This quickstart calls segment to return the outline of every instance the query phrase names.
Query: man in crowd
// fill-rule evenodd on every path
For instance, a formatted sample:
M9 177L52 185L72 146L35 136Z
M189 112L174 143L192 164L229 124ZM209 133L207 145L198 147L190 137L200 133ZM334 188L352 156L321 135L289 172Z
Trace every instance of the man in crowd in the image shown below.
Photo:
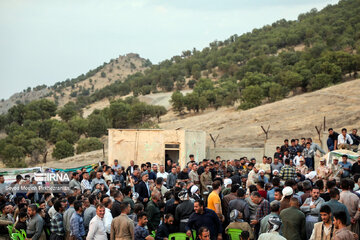
M176 167L172 167L171 170L170 174L168 175L167 182L167 188L171 189L175 186L177 178Z
M343 156L342 154L342 162L339 163L342 168L342 172L343 172L341 176L342 178L346 178L350 176L352 164L349 162L348 161L348 157L345 153Z
M326 239L333 239L335 228L333 224L332 225L331 214L331 208L327 205L323 205L320 209L321 222L318 222L314 224L314 228L311 235L310 240L314 240L321 239L319 240Z
M262 240L269 240L267 239L276 240L286 240L286 238L282 237L279 233L282 223L280 218L275 216L271 216L268 220L269 232L261 234L259 238L257 239Z
M340 198L339 202L344 204L346 206L350 216L351 226L351 231L356 232L354 233L359 234L358 219L359 221L360 215L360 210L359 212L360 206L360 198L355 194L350 191L350 184L348 179L342 179L341 182L341 187L342 191L340 194Z
M215 181L214 183L213 181L212 187L213 191L209 194L208 199L208 205L207 207L215 212L218 216L221 221L223 218L221 204L221 200L219 196L219 195L221 191L221 185L220 181Z
M71 218L75 211L74 207L74 203L76 199L77 198L73 196L69 196L71 197L68 197L68 201L69 205L68 209L64 212L63 217L64 226L66 234L66 238L68 239L70 235L70 222Z
M188 223L186 227L187 232L186 233L188 237L192 236L192 229L196 230L198 233L201 227L206 227L209 229L210 233L210 239L213 240L217 239L220 240L222 239L222 225L216 213L212 210L208 209L204 207L204 202L201 200L197 200L194 204L194 211L195 211L190 217Z
M89 224L89 231L87 235L86 240L107 240L107 236L105 228L103 219L105 214L105 209L104 205L100 204L99 203L96 207L96 214L92 219Z
M121 211L121 214L112 220L111 227L110 240L121 239L133 239L134 237L134 224L132 220L128 217L128 214L130 214L130 205L127 203L121 203L120 207Z
M75 171L72 175L72 179L69 184L69 188L71 189L77 187L79 189L81 189L81 185L79 181L80 177L80 175L76 172Z
M75 240L83 240L83 239L85 236L85 230L83 222L82 214L84 209L83 207L83 203L80 201L75 201L74 204L74 208L75 212L72 215L70 222L70 236Z
M92 218L96 216L97 212L97 210L95 206L97 205L97 199L95 195L91 195L89 198L89 201L90 205L84 212L84 225L86 233L88 232L89 228L90 220L91 222Z
M148 222L147 216L145 212L140 212L137 216L138 223L135 228L134 233L134 239L137 240L154 240L154 239L149 233L148 229L145 228Z
M337 149L337 143L339 134L332 129L334 128L329 128L328 131L329 135L328 137L327 144L329 151L332 151Z
M208 164L206 167L205 165L204 171L200 176L201 189L201 193L207 192L209 191L208 186L212 184L212 177L210 171L210 167Z
M195 162L192 166L192 168L189 174L189 179L192 183L200 188L200 180L199 176L197 172L198 166Z
M64 240L65 238L65 231L63 219L63 213L65 209L62 204L59 200L54 203L54 207L56 211L55 215L52 217L51 222L51 226L50 230L51 232L50 239L53 240Z
M286 239L299 240L305 240L307 239L306 234L306 222L304 213L299 210L299 200L296 198L291 198L290 201L290 207L285 209L280 212L280 217L282 221L283 225L282 231L283 235Z
M115 191L113 194L114 201L112 205L111 212L111 213L113 217L114 218L120 215L121 214L121 210L120 205L124 198L123 199L123 195L120 191L116 190Z
M290 166L290 159L286 159L285 161L285 165L281 170L279 174L279 177L283 179L283 180L294 179L296 175L295 169L294 168Z
M32 204L28 206L27 211L29 218L29 220L27 224L26 234L28 239L35 240L39 240L43 231L44 221L41 216L37 213L38 208L37 207L35 204Z
M99 170L96 174L96 178L92 179L91 183L91 187L93 191L95 187L98 184L103 184L105 187L107 191L108 189L108 187L105 180L102 178L103 174L103 172Z
M358 235L355 233L347 229L346 224L346 217L345 213L340 211L341 212L335 212L334 215L334 219L333 223L335 227L338 230L335 232L335 236L334 239L337 240L356 240L358 239Z
M147 214L148 218L148 227L150 232L156 230L160 223L161 219L161 213L160 209L158 205L161 200L161 196L160 192L156 191L153 191L151 195L151 200L147 206L146 209Z
M358 147L360 143L360 136L356 134L358 133L357 132L358 130L354 128L353 130L352 128L352 133L350 134L350 138L351 137L353 141L353 145L351 146L353 151L356 152L358 151Z
M341 130L341 134L338 135L338 148L341 149L350 149L350 147L353 143L353 141L349 134L347 134L347 130L348 129L344 128Z
M147 171L144 171L141 175L141 180L138 185L137 187L137 191L139 195L138 200L143 203L144 206L146 206L149 200L150 196L150 188L148 180L149 180L149 175Z
M255 191L250 194L250 195L252 202L253 202L258 205L256 213L256 217L255 219L250 221L251 225L255 225L255 235L257 235L257 237L260 230L260 222L266 215L270 214L271 210L270 209L270 205L268 201L261 196L259 192Z
M91 192L92 188L91 185L89 181L89 174L88 172L84 172L85 173L82 173L81 189L82 194L83 193L88 190L90 190Z
M237 199L231 200L229 203L229 208L228 212L230 213L231 211L235 209L239 211L242 215L244 220L248 222L249 222L250 218L250 215L249 206L247 202L245 200L246 191L242 188L239 188L237 191Z
M311 192L311 197L307 198L301 207L300 206L301 211L303 211L306 216L306 230L307 238L310 238L311 235L314 227L314 223L318 222L319 216L319 211L324 201L320 196L320 191L318 187L313 187L312 191Z

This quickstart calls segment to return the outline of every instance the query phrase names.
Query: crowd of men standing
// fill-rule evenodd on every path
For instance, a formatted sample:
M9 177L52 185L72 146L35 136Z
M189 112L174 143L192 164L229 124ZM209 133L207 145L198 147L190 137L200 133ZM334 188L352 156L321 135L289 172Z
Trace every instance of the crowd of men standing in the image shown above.
M43 193L34 191L22 192L7 192L4 177L0 175L0 188L1 232L5 223L14 225L16 230L25 229L28 238L33 240L44 239L59 240L66 239L89 240L152 239L167 240L170 233L181 232L185 233L190 237L195 232L198 239L220 239L227 238L227 230L236 228L242 230L241 239L358 239L360 212L360 156L354 164L349 163L348 155L343 155L340 162L337 158L328 166L322 157L316 169L314 160L318 152L325 155L325 151L310 138L301 140L293 139L284 141L284 145L277 147L273 157L264 156L261 160L244 157L232 160L222 160L220 156L213 160L205 159L198 163L194 160L194 156L190 154L188 164L182 168L174 161L167 159L164 165L145 163L138 166L132 160L129 166L120 166L116 159L113 166L108 166L103 162L90 173L83 169L71 173L71 180L68 184L71 190L65 193ZM356 142L347 133L333 137L334 131L329 129L328 149L345 148L357 151ZM25 184L39 184L33 179L19 175L11 186Z

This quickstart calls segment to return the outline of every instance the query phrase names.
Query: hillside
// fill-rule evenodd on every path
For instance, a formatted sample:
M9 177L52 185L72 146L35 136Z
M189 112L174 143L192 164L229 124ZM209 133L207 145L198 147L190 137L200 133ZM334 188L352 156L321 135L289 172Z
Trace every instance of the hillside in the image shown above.
M314 126L322 124L324 115L326 118L326 127L333 127L337 132L343 127L350 129L355 127L359 128L360 124L360 97L354 93L360 92L360 79L358 79L341 84L313 92L289 98L273 103L268 104L244 111L239 111L232 107L227 108L223 107L217 110L209 109L201 113L193 113L179 117L172 110L162 117L162 122L158 125L164 129L171 129L180 128L205 131L219 137L217 143L217 147L221 148L258 147L263 147L264 135L260 127L262 125L266 127L271 124L268 142L274 146L282 144L284 138L293 138L308 137L317 138L317 134ZM60 168L73 166L74 162L78 166L99 162L103 158L102 150L98 150L57 161L51 161L43 165ZM213 147L213 144L208 134L207 137L207 146ZM107 138L102 138L105 143L105 159L107 156Z
M170 129L182 128L206 131L214 135L220 134L217 143L217 147L261 147L264 140L264 134L260 126L262 125L266 128L270 124L269 142L276 144L281 144L284 138L316 137L317 133L314 126L320 126L323 122L323 117L326 116L326 127L332 127L338 131L343 127L350 129L360 127L360 96L357 94L360 90L360 79L358 79L309 93L303 94L276 102L267 104L251 109L243 111L239 111L232 107L228 108L224 107L218 110L208 110L199 114L190 114L180 117L171 112L162 117L162 121L159 125L161 128ZM208 137L208 145L212 146L209 135Z
M56 83L52 86L47 87L44 85L26 89L21 92L13 94L9 99L0 102L0 114L5 113L13 106L18 103L28 103L32 101L44 98L54 101L61 107L70 101L76 101L78 96L87 96L117 81L122 81L129 75L139 72L143 72L147 67L149 63L137 54L130 53L125 55L120 55L117 59L112 59L109 63L105 63L94 70L90 70L87 74L83 74L76 78Z

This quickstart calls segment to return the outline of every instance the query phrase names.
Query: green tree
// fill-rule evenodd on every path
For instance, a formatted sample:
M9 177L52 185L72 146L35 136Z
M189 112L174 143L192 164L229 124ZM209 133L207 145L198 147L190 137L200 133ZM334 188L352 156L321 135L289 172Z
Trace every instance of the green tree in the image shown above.
M269 88L269 98L270 102L274 102L283 99L285 96L286 90L279 84L275 83L271 83L270 87Z
M63 131L69 130L69 126L66 123L58 121L54 121L51 128L50 132L49 139L50 142L55 143L60 139L59 137L60 133L65 132Z
M57 141L57 142L63 140L65 140L70 143L73 144L79 140L79 136L76 132L69 130L63 130L65 131L61 131L58 136Z
M174 92L173 93L170 101L172 105L172 107L174 111L179 113L180 115L183 112L184 108L184 97L182 93L178 91Z
M73 102L68 102L68 103L64 105L64 107L59 110L58 113L62 120L67 121L68 121L73 117L78 114L78 109L75 103Z
M110 105L110 112L112 127L115 128L127 128L129 124L129 120L128 115L130 111L130 105L125 103L121 101L115 101L117 102L112 102Z
M297 87L301 87L303 82L303 76L295 72L289 71L283 71L285 72L281 72L277 77L279 79L279 83L290 90L294 89Z
M60 159L68 157L74 156L74 151L75 153L74 147L73 145L69 143L65 140L62 140L56 143L52 156L56 159Z
M47 99L42 99L38 100L32 101L29 104L25 105L25 114L24 118L36 121L34 120L43 120L48 119L52 117L56 114L57 107L54 102L51 101Z
M47 149L46 142L44 139L40 138L34 138L30 140L31 144L30 148L32 160L34 163L38 163L39 161L39 157L42 156L43 158L43 163L46 163Z
M88 152L100 149L104 148L103 147L103 143L97 138L95 138L91 137L93 138L88 138L80 139L77 144L76 150L77 154L83 153L84 152Z
M88 124L88 120L83 118L79 116L74 116L68 123L68 124L71 130L76 133L80 136L80 135L85 134L86 136L87 132L86 134Z
M4 164L8 167L12 168L13 167L26 167L25 158L25 150L24 148L20 146L16 146L12 144L7 144L2 152L3 160Z
M8 110L8 115L7 113L8 118L8 122L10 123L15 122L21 126L25 118L25 105L20 103L12 107Z
M331 75L322 73L320 74L316 74L315 77L310 80L309 87L310 90L313 91L329 86L332 82L332 78Z
M105 118L99 114L91 114L88 118L88 126L87 131L89 136L92 137L101 137L101 136L106 134L107 132L107 123Z
M166 114L167 112L166 108L162 106L154 105L151 106L153 114L156 118L158 123L160 123L160 117Z
M263 98L263 90L260 86L256 85L254 86L249 86L242 90L241 94L241 98L242 102L240 106L241 109L249 109L260 105Z

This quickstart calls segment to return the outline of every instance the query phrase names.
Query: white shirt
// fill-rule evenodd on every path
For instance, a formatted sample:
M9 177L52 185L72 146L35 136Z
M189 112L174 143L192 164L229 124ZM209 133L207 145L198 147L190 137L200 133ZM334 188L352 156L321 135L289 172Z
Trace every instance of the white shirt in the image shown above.
M300 159L303 159L303 156L299 155L301 156L296 155L293 160L294 165L299 166L300 164Z
M90 190L92 189L89 181L85 179L84 178L81 182L81 189L83 193L85 190Z
M164 180L164 182L166 178L167 180L168 174L169 173L165 172L163 173L159 172L157 174L157 178L162 177Z
M49 210L48 213L51 219L52 219L55 214L57 213L53 205Z
M115 165L112 166L112 170L113 169L116 171L122 167L118 164L118 165L115 166Z
M107 208L105 208L105 212L104 219L103 218L106 233L110 234L111 230L111 225L113 218L111 212L111 210Z
M346 134L345 138L343 135L344 134L339 134L338 139L338 145L343 144L347 144L347 142L349 142L351 146L353 143L353 141L349 134Z
M90 222L89 226L89 230L86 240L107 240L107 237L103 220L99 216L95 215Z

